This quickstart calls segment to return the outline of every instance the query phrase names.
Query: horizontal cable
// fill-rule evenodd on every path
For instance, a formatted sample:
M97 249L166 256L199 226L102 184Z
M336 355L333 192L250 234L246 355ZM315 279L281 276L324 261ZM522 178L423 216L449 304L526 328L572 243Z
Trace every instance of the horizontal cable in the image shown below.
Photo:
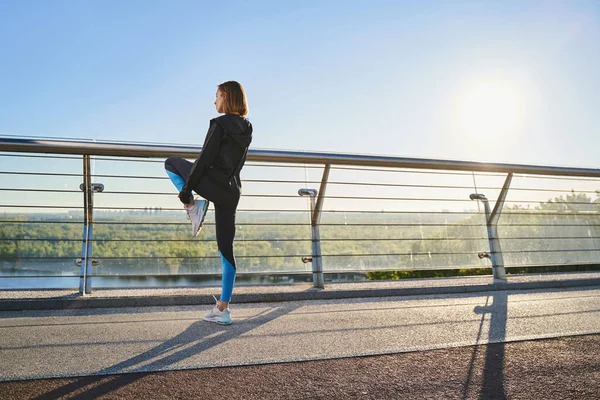
M476 210L470 211L413 211L375 210L328 210L326 209L321 211L322 215L324 213L338 214L349 213L356 214L354 213L363 214L416 214L427 215L431 214L440 215L474 215L483 214L483 212L475 211Z
M88 241L93 242L165 242L214 242L215 239L161 239L100 239L96 238ZM82 237L78 239L56 238L0 238L0 241L21 241L25 242L30 241L54 241L77 242L83 241ZM288 238L284 239L235 239L236 242L311 242L311 239L291 239Z
M8 256L4 255L0 258L3 260L71 260L82 257L75 255L63 257L51 256L38 257L30 256ZM96 258L95 256L92 258Z
M188 222L149 222L127 221L101 221L93 221L93 225L175 225L186 226L191 224ZM48 223L77 224L83 224L83 221L36 221L0 220L0 223L36 224L35 223L41 224ZM307 223L236 223L236 226L245 225L250 226L254 225L261 226L310 226L310 223L306 222ZM206 222L202 225L214 225L214 223Z
M0 208L4 207L11 208L42 208L75 209L84 209L80 206L70 206L62 205L52 206L30 205L0 204ZM96 206L93 210L118 210L141 211L149 211L150 209L154 210L156 207L122 207L100 206ZM162 207L164 208L159 209L164 212L171 211L181 211L184 209L182 208ZM272 212L272 210L247 210L244 212ZM308 210L289 210L289 212L308 212ZM275 210L281 212L288 212L288 210Z
M463 202L471 202L473 201L467 198L463 199L437 198L423 198L401 197L376 197L354 196L324 196L325 199L340 199L363 200L382 200L405 201L440 201ZM242 198L246 197L259 198L288 198L301 199L302 197L298 195L270 194L243 194ZM104 191L103 194L115 194L138 195L160 195L177 196L173 193L157 192L135 192L113 191ZM37 191L34 189L27 189L30 191ZM573 202L569 202L569 204L578 204ZM527 202L525 201L514 201L517 202ZM534 201L535 203L539 203L539 201ZM583 204L589 204L588 202Z
M320 223L319 226L362 226L366 227L377 226L412 227L427 226L450 227L478 227L485 226L483 223L479 224L467 224L455 223L451 224L437 223L370 223L366 224L360 223L349 223ZM149 222L127 221L101 221L93 221L94 225L189 225L189 222ZM505 224L499 225L500 228L517 226L540 227L598 227L600 224L589 224ZM0 220L0 223L16 223L20 224L51 223L76 224L83 224L83 221L29 221L7 220ZM239 226L310 226L309 222L303 223L242 223L235 223ZM214 223L206 222L203 225L214 225Z
M519 211L502 211L502 215L526 215L535 216L539 215L554 216L572 216L581 217L596 216L600 216L600 212L596 211L590 212L585 212L581 211L577 212L564 212L542 211L531 211L527 212L527 211L523 212Z
M536 175L526 174L515 174L516 176L525 178L536 179L559 180L577 181L598 182L600 181L600 178L586 177L575 177L553 176Z
M594 190L577 190L573 191L572 189L551 189L529 188L525 188L511 187L508 191L520 191L543 192L555 192L568 193L570 194L574 192L575 194L584 193L592 193L594 194L598 191ZM487 187L478 187L478 191L485 190L501 190L501 188Z
M488 240L488 237L450 237L446 238L346 238L320 239L321 242L332 241L469 241ZM571 239L600 239L598 237L584 237L501 237L500 240L541 240L552 239L560 240Z
M110 207L94 207L94 210L118 210L139 211L150 211L155 209L155 207ZM183 208L163 207L159 210L164 212L169 211L183 211ZM289 212L297 212L308 213L308 210L290 210ZM255 210L254 212L270 212L270 210ZM283 210L285 213L289 210ZM212 210L207 212L213 212Z
M39 208L43 209L47 208L56 209L83 209L83 207L81 206L65 206L61 205L55 206L50 206L30 205L4 205L0 204L0 209L1 207L18 208Z
M98 277L103 278L144 277L170 277L174 278L183 277L194 277L221 276L221 274L216 272L208 273L187 273L169 274L165 273L145 274L87 274L85 277L90 278ZM246 272L240 271L236 272L236 276L254 276L277 275L312 275L312 271L305 270L307 271L295 270L297 271L276 271L254 272ZM0 279L7 278L59 278L84 278L83 275L0 275ZM328 272L324 271L325 274L334 274L345 273L346 271L339 272L335 271Z
M321 214L370 214L381 215L398 214L419 215L423 216L432 215L469 215L473 216L480 215L484 215L484 211L401 211L359 210L326 210L321 210ZM562 216L579 217L583 218L600 216L600 211L593 211L587 212L583 211L571 212L537 211L510 211L504 210L501 215L507 216L512 215L535 216ZM289 213L310 213L309 209L244 209L242 208L237 210L238 213L278 213L282 214ZM154 210L156 207L100 207L96 206L94 210L130 210L145 211ZM160 212L172 212L182 211L182 208L170 208L160 208ZM24 208L31 207L45 208L47 206L9 205L3 207L20 207ZM70 206L61 206L61 208L74 208ZM26 223L31 221L22 221ZM82 207L74 207L79 209ZM209 210L209 213L214 211Z
M401 197L375 197L353 196L324 196L325 199L338 199L361 200L378 200L401 201L423 201L454 202L474 202L468 198L462 199L438 198L423 198ZM268 194L243 194L241 198L288 198L301 199L302 197L298 195ZM173 193L155 192L118 192L104 191L103 194L125 194L132 195L130 194L149 195L162 195L177 196ZM512 201L515 202L524 203L528 201ZM531 201L534 203L539 203L539 201ZM578 204L573 202L568 204ZM585 205L590 203L581 203ZM31 191L35 191L33 188Z
M468 252L429 252L395 253L370 253L348 254L322 254L322 257L361 257L396 256L423 256L456 255L472 255L477 256L478 252L476 251L470 251Z
M80 193L80 190L49 189L29 188L0 188L1 191L47 192L67 192ZM419 188L454 189L469 189L469 187L425 185L393 185L371 184L363 184L371 186L385 186ZM401 198L377 197L328 196L323 198L338 199L357 199L380 200L422 200L419 198ZM147 195L154 195L175 196L175 192L157 192L103 191L103 194ZM511 188L511 190L546 192L573 193L571 190L547 189ZM241 197L271 197L298 198L301 196L295 195L250 194L246 194ZM506 202L529 203L539 203L546 204L542 201L536 200L506 200ZM28 173L28 175L69 176L75 176L79 177L82 175L74 174L40 174ZM599 203L573 202L554 202L548 204L585 204L594 205ZM446 199L436 198L434 199L424 199L424 200L443 201L471 201L466 199ZM597 193L593 190L586 191L581 190L574 193ZM266 183L289 183L285 181L263 181ZM488 189L498 190L501 188L478 188L479 192ZM168 178L147 178L150 179L170 179ZM360 184L350 184L354 186ZM139 179L143 177L135 177Z
M578 239L576 240L594 239L592 240L600 239L600 237L592 236L572 236L574 237L568 236L555 236L551 237L537 236L532 236L530 237L501 237L500 240L565 240Z
M464 176L486 177L484 176L503 177L507 175L506 173L496 172L498 173L490 172L450 172L425 170L425 171L410 169L388 169L365 167L367 168L348 167L333 165L330 167L335 170L367 171L376 172L387 172L411 174L451 175ZM535 179L546 179L567 180L590 181L598 182L600 178L572 177L543 176L541 175L523 174L515 173L514 176Z
M281 183L300 184L304 185L309 184L320 184L320 181L314 181L292 180L273 180L263 179L265 180L257 179L243 179L242 182L245 183ZM92 179L97 178L112 178L135 179L149 179L168 180L171 179L167 176L159 176L161 177L153 176L146 176L124 175L112 175L92 174Z
M557 201L547 202L531 200L505 200L505 202L514 203L539 203L545 205L555 205L559 204L574 205L600 206L600 203L581 202L571 201Z
M306 209L237 209L238 213L244 212L245 213L310 213L310 210ZM154 212L156 207L105 207L96 206L93 210L117 210L144 211L148 212L150 211ZM31 207L38 208L54 207L63 208L73 208L80 209L83 207L59 206L41 206L19 205L0 205L0 207L23 208L27 208ZM167 208L163 207L158 211L163 212L176 212L183 211L183 208L173 208L169 207ZM214 211L209 209L208 213L213 213ZM389 215L396 212L390 211ZM24 222L34 222L32 221L21 221ZM378 212L376 213L382 214L382 212Z
M383 200L406 201L428 201L451 202L474 202L469 199L435 198L423 198L401 197L374 197L352 196L324 196L325 199L342 199L365 200ZM587 205L600 206L600 203L574 202L569 202L565 201L563 202L555 201L551 202L553 203L546 203L554 205L558 204L581 205ZM543 203L542 201L532 200L505 200L505 203ZM256 196L262 196L260 195L253 195Z
M340 273L338 274L351 273L360 273L365 274L370 272L374 273L379 272L387 272L404 271L408 272L412 271L433 270L444 270L485 268L489 268L490 272L489 275L492 275L492 265L465 265L461 264L460 266L439 266L429 267L431 266L414 267L409 269L398 267L394 268L394 267L381 268L373 267L366 269L345 269L335 269L335 266L330 267L333 269L323 271L326 274L333 274Z
M474 251L468 252L424 252L402 253L386 253L382 254L376 253L348 254L322 254L322 257L354 257L377 256L429 256L452 255L476 255L480 252ZM502 254L519 253L544 253L567 252L585 252L600 251L600 249L574 249L572 250L529 250L507 251L502 251Z
M144 179L165 180L169 180L171 179L167 176L146 176L124 175L115 175L95 174L91 174L91 178L93 179L98 178L113 178L134 179Z
M18 238L12 237L10 238L0 238L0 241L18 241L22 242L37 241L55 241L74 242L80 242L84 240L81 238L77 239L65 238Z
M0 279L9 278L83 278L83 276L79 275L4 275L0 274ZM86 276L89 277L89 275Z
M372 214L407 214L430 215L484 215L484 211L403 211L393 211L363 210L322 210L321 213L336 213L340 214L345 213ZM589 216L600 216L600 211L596 212L594 210L595 215L587 212L565 212L543 211L515 211L503 210L501 215L531 215L536 216L540 215L559 216L580 216L584 217Z
M324 196L324 199L360 200L407 201L424 201L447 202L467 202L472 203L472 200L468 199L438 198L423 198L401 197L375 197L353 196ZM596 207L600 206L600 203L576 202L563 202L555 201L551 203L546 203L536 200L506 200L505 203L519 203L557 205L584 205ZM281 195L259 194L248 194L240 196L243 198L286 198L301 199L301 197L296 195ZM173 193L155 192L116 192L106 191L102 194L148 195L177 196ZM2 188L0 190L34 192L58 192L81 193L76 190L61 190L39 189L6 189ZM62 206L18 205L0 205L0 207L25 207L48 208L83 208L81 207ZM146 208L140 207L94 207L94 209L110 209L133 210L143 210ZM177 210L170 208L166 208L162 210Z
M110 191L106 190L101 193L104 194L109 194L132 195L157 195L172 196L176 197L178 193L172 192L140 192L118 191ZM297 195L271 194L244 194L240 196L243 198L246 197L275 198L288 198L301 199L301 196ZM29 191L36 191L34 188Z
M474 190L474 187L470 186L439 185L430 185L398 184L378 183L356 182L332 182L328 181L326 185L339 185L362 186L391 187L423 188L457 189L467 189ZM509 191L524 191L547 192L560 192L573 193L573 189L551 189L527 188L511 187ZM501 187L495 187L484 186L476 188L479 193L483 190L501 190ZM596 190L575 190L574 193L596 193ZM321 182L310 182L313 183L318 184ZM242 181L246 182L249 180L244 180Z
M367 224L353 223L320 223L319 226L363 226L367 227L372 226L395 226L416 227L420 226L459 227L478 227L485 226L485 223L477 224L465 224L455 223L451 224L437 223L371 223ZM599 224L503 224L498 226L500 228L514 226L531 226L535 227L550 226L583 226L587 227L596 226L600 226Z
M63 176L78 177L82 177L81 173L77 174L73 173L56 173L34 172L24 172L6 171L2 171L0 174L19 175L25 175L46 176Z
M130 256L98 256L96 255L90 258L97 260L137 260L160 259L221 259L221 256L209 256L205 255L201 256ZM355 257L378 256L411 256L448 255L463 255L468 254L477 255L477 252L438 253L400 253L378 254L367 253L363 254L333 254L322 255L322 257ZM69 257L54 257L48 256L44 257L22 256L11 256L2 258L6 260L70 260L74 258L73 256ZM301 258L311 255L307 253L308 254L292 255L250 255L240 256L236 255L236 259L275 258Z
M0 220L0 224L4 223L11 224L47 224L45 223L52 224L83 224L84 222L83 220L77 221L55 221L33 220L29 221L11 220Z
M335 170L358 171L367 172L390 172L394 173L417 174L446 175L472 176L472 172L455 172L433 171L428 170L424 171L408 169L387 169L368 167L363 168L351 167L347 167L332 165L330 169ZM507 174L501 173L482 173L476 175L487 176L502 176Z
M221 256L209 256L205 255L199 256L156 256L158 255L151 256L101 256L95 255L89 259L102 260L136 260L159 259L221 259ZM2 260L71 260L77 256L61 257L47 256L43 257L25 256L3 256ZM297 257L299 258L311 255L307 253L308 254L294 255L245 255L235 256L236 259L244 258L293 258Z
M37 189L15 188L0 188L0 191L5 191L26 192L45 192L66 193L84 193L80 190L60 189L41 189L35 188Z
M94 277L101 277L105 278L120 277L170 277L174 278L181 277L219 277L219 281L222 273L214 272L208 272L204 273L180 273L176 274L166 273L144 274L93 274L87 276ZM312 275L312 271L304 270L306 271L295 270L297 271L276 271L254 272L250 272L236 271L236 277L245 276L254 276L277 275L306 275L307 277Z
M369 253L347 254L323 254L322 257L352 257L375 256L406 256L453 255L478 255L477 251L469 251L467 252L423 252L401 253ZM156 255L152 256L103 256L95 255L91 258L99 260L117 260L152 259L196 259L200 258L205 259L220 259L220 256L160 256ZM299 254L277 255L267 254L269 255L250 255L236 256L236 259L241 258L286 258L305 257L311 254ZM61 259L71 259L74 257L51 257L9 256L2 259L19 259L23 260L46 259L50 260Z
M487 237L445 237L441 238L321 238L320 242L329 242L378 241L472 241L487 240ZM216 239L102 239L97 238L89 240L91 242L212 242ZM501 237L500 240L598 240L600 237L592 236L577 236L573 237ZM32 241L48 241L81 242L83 238L26 238L11 237L7 238L0 238L0 241L21 241L25 242ZM280 239L276 238L270 239L243 239L237 238L235 242L311 242L313 239L290 238Z
M146 158L142 159L135 159L121 158L118 156L114 156L114 158L107 157L103 156L91 156L91 160L106 161L124 162L147 163L164 163L164 159L150 159Z
M568 252L593 252L600 251L600 248L596 248L592 249L556 249L534 250L512 250L507 251L503 250L501 254L506 254L529 253L545 253Z
M383 215L390 214L446 215L483 215L482 211L392 211L360 210L323 210L322 213L340 213L377 214ZM587 212L581 211L573 212L569 212L513 211L503 211L501 215L553 216L564 216L579 217L583 218L600 216L600 212L595 211ZM237 212L254 213L311 213L306 209L238 209ZM96 206L93 210L116 210L145 211L154 210L155 207L115 207L105 206L107 207ZM78 209L83 209L83 207L75 206L51 206L29 205L0 205L0 207L19 208L55 208ZM160 208L161 212L181 211L183 208ZM24 222L34 222L32 221L21 221Z
M237 213L282 213L302 213L309 214L311 210L305 209L236 209ZM160 211L183 211L183 208L161 208ZM131 208L134 210L145 211L147 208ZM206 213L215 213L210 208ZM121 208L110 208L106 207L106 209L123 209ZM96 207L93 209L104 209L101 207ZM155 207L149 207L148 210L153 209L154 211ZM238 218L240 217L238 214Z
M16 154L4 154L0 152L0 156L3 157L9 157L30 158L42 158L63 159L73 159L80 160L80 161L84 158L81 156L77 157L73 156L67 156L57 155L53 156L47 155L35 155L22 153Z

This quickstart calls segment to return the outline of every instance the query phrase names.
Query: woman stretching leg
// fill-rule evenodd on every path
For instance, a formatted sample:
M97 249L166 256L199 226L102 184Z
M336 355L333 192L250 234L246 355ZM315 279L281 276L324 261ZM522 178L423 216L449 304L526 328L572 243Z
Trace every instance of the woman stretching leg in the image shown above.
M231 320L229 308L236 274L236 266L233 250L233 242L235 235L235 215L241 192L240 172L245 162L248 147L252 139L252 124L244 117L248 111L247 101L243 87L238 82L230 81L218 85L215 104L218 112L225 114L210 121L210 125L200 154L194 164L180 157L169 157L165 162L165 168L169 177L179 191L179 197L192 221L194 237L199 233L210 200L214 205L217 243L222 265L222 290L221 295L215 306L203 319L221 324L230 324ZM203 198L202 200L193 200L192 190Z

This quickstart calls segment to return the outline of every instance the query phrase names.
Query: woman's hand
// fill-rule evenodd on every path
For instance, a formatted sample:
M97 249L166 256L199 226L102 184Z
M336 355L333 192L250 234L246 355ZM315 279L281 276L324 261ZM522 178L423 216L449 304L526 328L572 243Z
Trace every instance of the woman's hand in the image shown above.
M187 205L191 203L191 194L192 193L188 192L181 191L178 196L180 200L183 204Z

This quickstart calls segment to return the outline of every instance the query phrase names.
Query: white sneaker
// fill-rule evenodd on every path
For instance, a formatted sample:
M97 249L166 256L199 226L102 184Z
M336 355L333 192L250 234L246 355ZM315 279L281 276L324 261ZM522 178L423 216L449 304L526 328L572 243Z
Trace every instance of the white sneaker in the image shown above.
M187 213L188 218L192 223L192 233L195 238L198 235L200 231L207 212L209 202L206 200L200 200L196 199L193 206L184 206Z
M204 316L203 319L204 321L213 322L223 325L227 325L231 324L231 318L229 309L227 308L221 312L218 308L216 304L211 311ZM216 298L213 296L217 302Z

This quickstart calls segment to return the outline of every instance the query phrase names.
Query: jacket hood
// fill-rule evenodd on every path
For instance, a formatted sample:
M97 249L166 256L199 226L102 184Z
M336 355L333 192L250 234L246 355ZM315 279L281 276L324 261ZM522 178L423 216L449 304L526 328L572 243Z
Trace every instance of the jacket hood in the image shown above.
M230 114L225 114L215 119L216 122L223 128L224 132L230 136L234 141L242 147L248 147L252 140L252 135L253 129L249 120L242 116Z

